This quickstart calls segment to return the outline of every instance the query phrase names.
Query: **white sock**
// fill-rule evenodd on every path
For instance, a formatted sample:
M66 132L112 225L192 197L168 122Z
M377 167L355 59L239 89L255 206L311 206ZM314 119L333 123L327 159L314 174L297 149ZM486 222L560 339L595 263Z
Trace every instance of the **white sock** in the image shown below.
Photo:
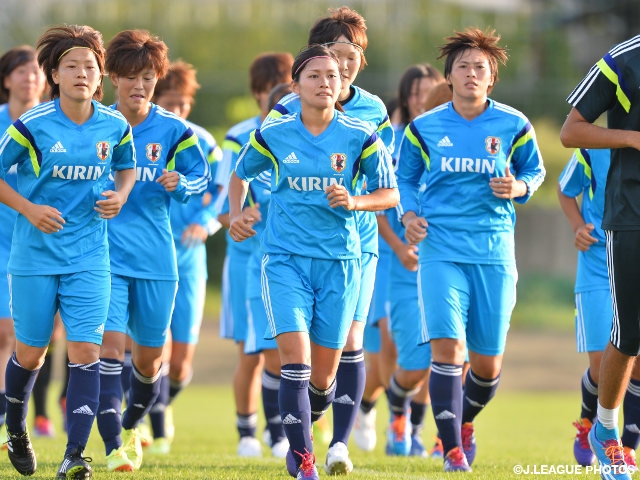
M607 409L601 406L600 402L598 402L597 409L597 417L598 421L604 428L609 430L613 430L617 429L618 423L618 418L619 406L614 409Z

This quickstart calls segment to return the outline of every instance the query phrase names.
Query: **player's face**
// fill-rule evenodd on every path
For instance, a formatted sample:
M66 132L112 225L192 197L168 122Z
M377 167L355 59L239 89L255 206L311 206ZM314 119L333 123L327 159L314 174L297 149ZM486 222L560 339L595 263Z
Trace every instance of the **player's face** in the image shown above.
M188 118L192 107L193 99L191 96L185 95L175 89L170 89L164 91L161 95L156 98L156 104L177 115L184 119Z
M94 53L89 48L74 48L62 56L57 69L52 70L52 77L55 83L59 85L61 100L64 99L80 102L91 100L102 79L102 77L97 60Z
M410 93L407 101L407 105L410 117L412 119L425 112L425 106L428 93L434 83L433 77L422 77L415 79L412 85Z
M339 61L342 84L342 92L340 100L345 100L350 95L349 88L354 82L360 70L362 61L361 52L358 48L351 44L345 36L341 36L335 41L340 42L348 42L346 43L335 43L328 46L337 56Z
M158 80L154 69L146 69L142 71L121 76L112 76L111 78L115 88L118 100L118 109L127 115L125 112L129 112L137 114L146 114L149 109L155 86Z
M45 84L45 78L44 74L38 65L35 59L15 68L4 80L4 87L10 92L10 96L16 98L20 103L27 104L33 103L39 101L43 92Z
M293 88L294 92L299 94L302 105L318 109L325 109L334 106L337 100L341 90L341 81L337 63L333 59L325 57L319 57L311 60L306 64L300 73L299 80L293 84Z
M493 85L493 77L488 59L485 53L478 49L467 49L458 56L453 63L451 72L447 81L452 85L454 98L462 98L470 100L486 100L489 88Z

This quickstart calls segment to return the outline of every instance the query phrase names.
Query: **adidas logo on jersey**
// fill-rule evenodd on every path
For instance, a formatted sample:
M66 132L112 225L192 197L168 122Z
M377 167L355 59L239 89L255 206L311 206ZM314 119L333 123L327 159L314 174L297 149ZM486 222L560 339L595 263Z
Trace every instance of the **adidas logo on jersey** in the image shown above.
M299 419L290 414L287 414L287 415L282 422L284 425L290 424L288 425L301 423L303 422Z
M59 140L51 147L50 152L53 153L65 153L66 151L66 149Z
M74 410L73 411L72 413L77 414L94 415L91 409L86 404Z
M434 418L437 420L447 420L454 419L456 418L455 414L449 411L445 410L441 412Z
M355 402L346 394L343 395L334 399L333 403L339 404L350 405L355 405Z
M283 159L283 163L288 163L292 164L295 163L299 163L299 161L297 157L294 152L291 152L290 154Z
M449 136L445 136L438 142L437 146L440 147L450 147L454 146L453 144L448 137Z

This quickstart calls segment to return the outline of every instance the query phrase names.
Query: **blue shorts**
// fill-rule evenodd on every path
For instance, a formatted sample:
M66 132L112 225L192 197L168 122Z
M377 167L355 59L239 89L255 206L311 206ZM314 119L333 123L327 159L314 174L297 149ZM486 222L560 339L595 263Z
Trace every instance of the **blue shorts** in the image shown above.
M376 278L376 268L378 261L378 256L371 253L363 252L361 259L361 272L360 289L357 302L356 309L353 320L360 322L366 322L368 317L373 296Z
M372 324L376 324L382 318L388 318L389 314L389 287L390 281L389 277L390 273L390 255L396 255L391 251L387 249L381 250L379 255L375 273L375 281L371 305L367 321L367 325Z
M247 266L250 257L249 253L233 251L231 255L227 255L224 260L222 280L222 309L220 319L220 335L222 338L233 339L237 342L245 342L247 335L247 319L248 315L246 297Z
M269 324L268 338L274 338L281 333L292 332L308 332L311 341L321 346L334 349L341 349L345 344L354 316L361 278L360 259L338 260L317 259L294 255L265 255L262 270L262 296Z
M8 279L8 275L5 273L4 275L0 274L0 319L4 318L11 319L10 299L10 295Z
M466 340L468 350L484 355L491 356L503 354L511 316L516 300L517 271L515 264L507 265L482 265L446 262L431 262L419 264L418 278L419 296L423 328L421 342L442 338Z
M422 327L420 309L416 288L415 295L411 297L403 296L392 296L390 303L390 311L389 324L391 337L396 347L398 355L397 360L398 365L405 370L420 370L429 368L431 364L431 347L429 343L424 343L420 341Z
M247 299L249 313L248 320L247 337L244 346L244 354L253 354L262 352L264 350L277 349L277 344L274 338L267 338L270 334L267 316L265 310L264 303L260 297Z
M198 344L200 329L202 323L206 293L206 276L193 273L189 275L180 275L179 271L180 278L175 299L175 305L172 316L170 328L173 341L190 344Z
M86 342L101 345L108 311L110 294L110 275L108 271L84 271L70 274L33 276L10 275L9 280L12 310L16 337L20 342L33 347L44 347L48 345L53 331L55 314L59 309L65 329L67 341Z
M613 312L610 289L600 289L596 290L576 293L575 298L576 311L575 314L575 325L576 333L577 351L581 353L593 351L603 351L609 342L613 317Z
M111 298L105 330L126 333L139 345L147 347L160 347L165 344L171 320L178 283L174 281L141 279L113 274L111 278Z

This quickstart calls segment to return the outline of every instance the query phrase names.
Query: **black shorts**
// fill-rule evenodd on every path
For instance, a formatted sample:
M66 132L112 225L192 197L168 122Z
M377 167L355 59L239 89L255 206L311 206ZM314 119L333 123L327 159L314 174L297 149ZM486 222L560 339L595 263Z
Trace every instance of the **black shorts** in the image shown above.
M606 230L606 239L607 261L613 305L613 319L610 340L613 346L623 353L634 357L640 353L640 231L612 231Z

